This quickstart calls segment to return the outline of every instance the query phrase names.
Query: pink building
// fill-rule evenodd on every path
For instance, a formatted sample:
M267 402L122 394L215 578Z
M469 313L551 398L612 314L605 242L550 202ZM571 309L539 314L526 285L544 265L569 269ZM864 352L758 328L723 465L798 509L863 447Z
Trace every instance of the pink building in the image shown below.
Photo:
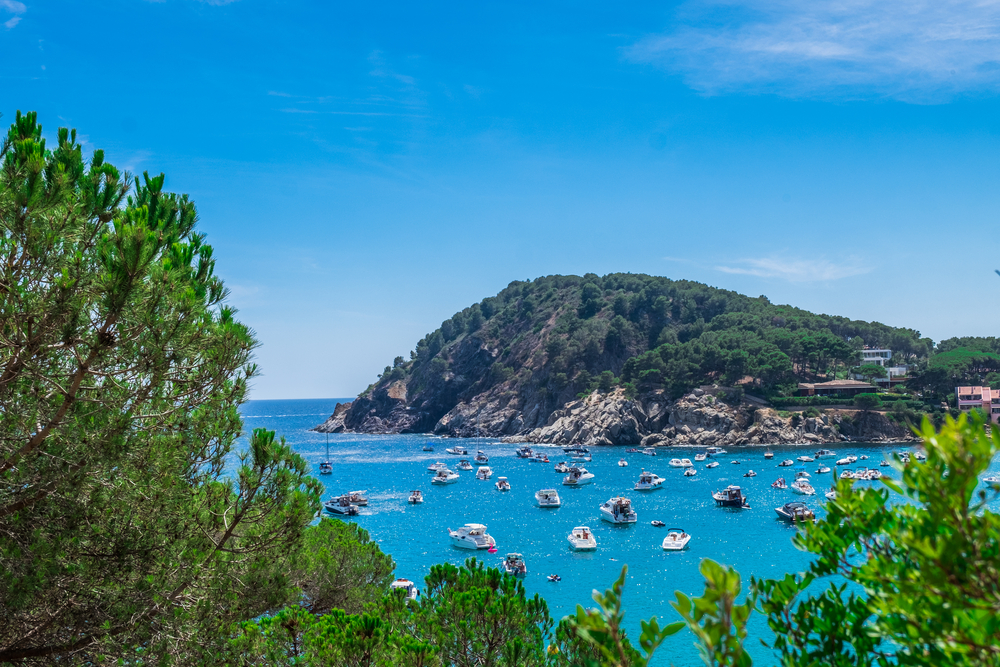
M989 387L973 386L956 387L956 395L958 408L963 411L967 411L973 408L979 408L989 415L992 422L1000 422L1000 390L994 390Z

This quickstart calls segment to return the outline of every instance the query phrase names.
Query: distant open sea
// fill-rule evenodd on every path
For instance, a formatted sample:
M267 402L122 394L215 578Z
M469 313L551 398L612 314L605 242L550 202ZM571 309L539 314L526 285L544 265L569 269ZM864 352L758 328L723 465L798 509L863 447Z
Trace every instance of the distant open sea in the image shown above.
M627 630L637 645L640 619L658 616L662 624L680 619L669 604L676 589L693 596L704 591L697 565L705 557L738 568L746 588L751 576L774 577L805 569L811 557L790 544L795 528L779 520L773 509L793 500L804 500L820 514L832 476L816 474L817 462L776 469L779 460L814 453L819 446L773 447L774 460L764 460L764 447L731 447L711 471L698 462L696 476L688 477L666 463L672 456L693 458L697 450L665 450L657 457L625 453L625 447L592 448L593 461L583 465L596 476L592 484L578 488L563 487L553 464L570 459L558 448L544 449L552 464L533 463L514 457L515 446L488 439L444 439L420 435L383 436L336 434L328 436L333 474L320 477L317 464L324 458L327 436L307 430L323 422L344 399L252 400L242 408L247 431L261 427L273 430L313 464L326 489L323 500L353 490L367 490L370 504L353 520L364 527L397 564L396 575L416 581L420 589L432 563L461 563L472 554L495 566L505 552L522 552L527 563L526 590L545 597L554 621L574 611L577 605L592 606L591 590L609 588L625 563L629 568L625 592ZM497 542L498 554L468 552L452 547L446 528L483 522ZM691 634L684 631L670 638L654 659L657 665L695 666L700 664ZM459 458L444 451L455 443L488 452L494 475L488 483L454 467ZM618 527L599 520L599 505L609 498L620 495L630 498L639 516L636 524ZM729 484L741 485L753 509L735 510L716 507L710 493ZM877 466L889 448L848 443L831 446L839 457L868 455L857 465ZM790 483L804 465L819 495L808 498L770 487L779 476ZM768 664L775 661L758 640L773 637L762 616L755 615L748 644L755 661ZM566 535L577 525L591 526L599 544L596 553L576 553L569 550ZM667 527L682 527L693 536L687 551L663 552L661 545ZM462 477L455 485L432 486L427 467L438 460L446 463ZM542 510L533 506L535 490L557 487L563 504L558 510ZM661 490L641 493L632 489L643 467L667 479ZM422 489L425 503L411 507L406 500L412 489ZM493 487L498 476L507 476L513 490L502 494ZM547 582L548 574L561 574L560 583ZM664 529L649 525L653 518L667 523ZM742 477L749 468L759 473L755 478ZM435 452L420 450L430 442ZM623 456L630 466L617 466ZM834 458L822 461L832 468ZM995 461L990 473L1000 469Z

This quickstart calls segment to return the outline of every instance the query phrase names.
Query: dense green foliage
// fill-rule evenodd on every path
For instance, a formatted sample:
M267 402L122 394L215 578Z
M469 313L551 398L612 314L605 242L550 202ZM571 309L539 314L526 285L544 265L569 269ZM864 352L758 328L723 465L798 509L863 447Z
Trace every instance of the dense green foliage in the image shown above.
M746 622L751 610L764 614L776 637L772 646L780 664L790 667L821 665L863 666L924 665L997 665L1000 656L1000 515L993 511L1000 496L1000 484L980 485L980 478L1000 449L1000 428L987 435L982 419L948 419L939 432L925 420L921 433L927 453L926 463L895 463L902 474L899 482L883 479L884 488L856 488L847 480L837 481L837 499L828 503L826 516L814 524L801 524L793 543L816 556L807 571L774 579L754 579L745 603L736 605L741 585L737 573L706 561L701 569L706 578L706 596L695 602L678 595L678 609L696 636L706 665L748 665ZM590 615L598 630L614 628L614 615L605 609ZM616 667L645 663L605 658L599 664ZM599 636L589 627L585 636Z
M588 275L579 276L548 276L525 282L514 282L498 294L456 314L419 342L406 363L399 359L381 375L380 385L405 379L411 397L436 384L451 372L481 375L464 393L472 395L500 387L551 407L561 404L582 392L606 391L619 382L637 390L664 389L674 396L703 383L745 384L769 391L803 380L843 373L858 363L858 351L864 344L889 346L900 361L923 359L932 351L931 342L916 331L809 312L796 308L771 304L765 297L752 298L698 283L637 274ZM470 365L469 341L497 353L485 371Z
M215 274L211 248L195 230L196 210L187 197L163 192L164 176L131 180L96 152L85 162L75 133L60 128L56 148L49 150L34 114L18 114L0 151L0 663L97 663L142 650L178 662L196 662L219 628L282 604L293 591L285 555L294 553L318 504L319 484L307 475L307 464L271 432L255 431L238 460L232 447L243 429L237 408L245 399L255 340L224 303L226 288Z

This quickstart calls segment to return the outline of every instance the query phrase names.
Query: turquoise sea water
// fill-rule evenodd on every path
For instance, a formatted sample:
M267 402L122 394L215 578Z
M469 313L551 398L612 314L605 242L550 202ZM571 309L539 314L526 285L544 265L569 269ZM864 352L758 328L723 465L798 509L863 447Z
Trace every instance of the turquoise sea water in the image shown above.
M831 485L831 475L816 475L818 462L798 464L794 468L775 468L781 459L813 454L820 446L772 447L776 458L764 460L765 448L730 448L711 471L698 462L695 478L667 465L671 457L694 459L695 449L664 450L659 457L625 453L625 447L592 448L593 461L582 465L597 476L592 484L578 488L562 487L563 474L553 472L554 462L571 460L560 448L543 448L552 464L532 463L514 456L516 447L490 439L442 439L423 435L373 436L335 433L328 438L333 474L318 476L318 464L324 458L327 436L308 431L332 413L337 400L252 401L244 406L245 427L277 430L297 451L317 466L317 475L326 487L324 499L353 490L367 490L369 505L355 519L397 563L396 575L416 581L420 589L432 563L461 563L473 553L452 547L446 528L483 522L497 542L498 554L474 554L492 565L510 550L524 554L529 574L523 580L528 593L540 593L556 621L580 605L592 606L592 589L607 589L626 563L629 568L625 594L629 633L637 640L640 620L658 615L662 623L680 620L669 604L675 590L698 596L704 588L697 568L702 558L712 559L739 569L746 585L750 577L780 577L783 573L805 569L811 556L794 549L791 538L796 528L779 520L773 509L793 500L804 500L822 516L823 493ZM671 638L658 655L656 665L700 665L691 636L685 631ZM463 444L473 456L481 448L490 455L491 481L476 480L474 471L460 472L454 466L462 458L444 452L455 443ZM613 495L630 498L638 514L638 523L621 527L601 521L598 506ZM805 499L789 490L771 490L773 480L783 476L790 483L800 465L811 473L818 495ZM717 508L710 493L729 484L739 484L749 498L751 509ZM855 443L830 446L839 457L869 455L859 465L877 466L889 449ZM591 526L598 542L597 552L575 553L568 548L566 537L574 526ZM693 536L686 552L664 552L660 546L667 527L682 527ZM436 461L444 462L461 475L455 485L433 486L426 468ZM641 470L647 468L667 480L659 491L637 492L632 490ZM533 506L535 490L556 487L562 500L562 508L542 510ZM749 643L755 660L764 664L774 662L756 639ZM751 636L769 639L772 636L761 617L755 617ZM426 502L415 507L406 501L412 489L422 489ZM494 488L498 476L507 476L513 490L504 494ZM548 583L547 574L561 574L562 582ZM654 518L668 524L664 529L649 525ZM743 473L752 468L759 476L745 479ZM421 448L430 442L436 450L424 453ZM617 465L623 456L629 467ZM822 461L832 468L834 458Z

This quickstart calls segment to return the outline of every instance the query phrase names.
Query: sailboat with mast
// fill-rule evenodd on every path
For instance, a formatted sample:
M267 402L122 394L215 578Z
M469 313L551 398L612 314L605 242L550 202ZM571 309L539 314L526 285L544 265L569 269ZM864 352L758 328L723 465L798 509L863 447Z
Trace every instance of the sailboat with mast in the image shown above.
M326 455L324 460L319 464L320 474L323 475L332 474L333 467L329 456L329 432L326 435Z

